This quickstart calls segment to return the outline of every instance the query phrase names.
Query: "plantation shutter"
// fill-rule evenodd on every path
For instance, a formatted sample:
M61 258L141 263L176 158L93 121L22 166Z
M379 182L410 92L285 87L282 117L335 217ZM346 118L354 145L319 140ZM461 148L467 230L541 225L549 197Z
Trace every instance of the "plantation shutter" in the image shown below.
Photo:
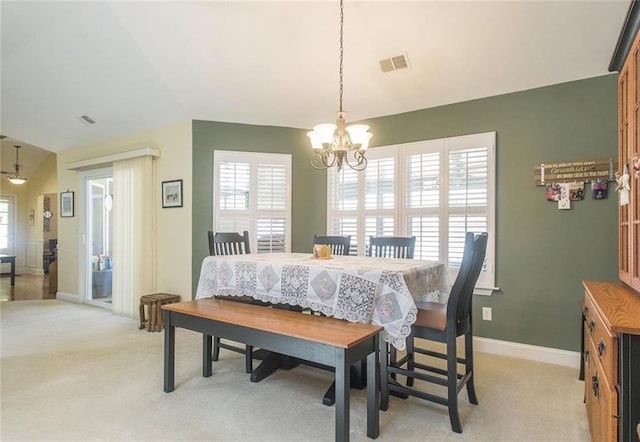
M416 236L416 245L414 253L414 259L435 260L440 260L440 218L439 214L440 200L441 154L439 150L435 152L411 154L406 157L406 192L407 232L408 236Z
M238 232L249 231L252 252L262 253L271 252L286 252L290 250L291 214L291 155L222 151L214 151L214 215L213 230L223 232Z
M487 231L488 179L488 147L479 148L453 150L449 151L449 171L448 206L449 212L448 231L448 265L450 269L458 269L461 264L466 231L480 232Z
M256 225L258 253L277 252L285 252L287 248L287 219L282 215L287 205L287 172L285 166L260 163L257 167L257 221Z
M392 236L396 234L396 209L397 205L396 200L396 157L387 155L379 158L371 157L368 162L368 165L364 172L364 177L365 181L364 185L365 191L364 195L365 215L364 222L365 240L368 248L368 244L370 236Z

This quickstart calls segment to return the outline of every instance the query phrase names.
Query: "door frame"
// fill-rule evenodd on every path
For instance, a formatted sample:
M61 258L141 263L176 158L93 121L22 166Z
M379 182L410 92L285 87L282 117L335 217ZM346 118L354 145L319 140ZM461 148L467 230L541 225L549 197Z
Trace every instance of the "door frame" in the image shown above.
M112 309L112 303L94 300L92 296L92 292L90 284L91 280L90 275L92 270L91 263L92 265L90 245L89 217L87 185L88 181L102 178L113 177L113 168L110 166L106 167L80 172L79 177L77 209L78 207L78 224L80 241L78 242L79 246L78 291L81 302L110 310Z

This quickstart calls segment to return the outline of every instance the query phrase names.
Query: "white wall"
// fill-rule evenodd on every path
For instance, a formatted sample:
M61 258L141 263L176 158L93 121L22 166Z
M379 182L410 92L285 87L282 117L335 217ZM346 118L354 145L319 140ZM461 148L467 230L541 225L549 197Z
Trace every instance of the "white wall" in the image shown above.
M191 224L192 202L192 129L191 120L149 131L77 148L65 150L58 153L58 191L74 190L76 199L76 210L79 206L77 200L79 181L79 171L66 169L69 163L145 148L160 149L160 157L154 160L154 194L148 196L154 200L154 214L156 221L155 237L157 254L155 264L155 282L156 292L179 294L184 299L191 299L191 251L192 231ZM81 302L85 297L78 286L79 272L80 229L78 223L80 217L77 211L73 218L60 218L58 225L58 252L59 256L58 279L58 297ZM163 209L161 201L161 181L183 179L183 208Z

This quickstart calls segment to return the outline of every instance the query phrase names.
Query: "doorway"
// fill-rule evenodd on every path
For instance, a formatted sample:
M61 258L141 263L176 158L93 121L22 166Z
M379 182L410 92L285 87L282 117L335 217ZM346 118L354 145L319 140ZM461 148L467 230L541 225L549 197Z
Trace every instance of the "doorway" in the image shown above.
M0 195L0 254L14 255L14 251L15 211L14 212L15 202L14 196L10 195Z
M85 285L86 301L91 304L110 309L112 305L112 273L114 264L112 257L113 217L112 213L113 201L113 176L111 167L89 172L84 176L84 200L86 211L84 243L85 247L84 261Z

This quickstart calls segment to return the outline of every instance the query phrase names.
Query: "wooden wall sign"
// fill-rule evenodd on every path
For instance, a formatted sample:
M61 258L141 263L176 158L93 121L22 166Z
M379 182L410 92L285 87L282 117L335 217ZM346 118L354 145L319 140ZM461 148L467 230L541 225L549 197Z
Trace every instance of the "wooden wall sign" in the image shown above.
M597 180L606 180L611 181L615 180L614 173L617 169L617 159L598 159L596 160L577 161L557 163L545 163L534 166L534 178L536 186L544 186L547 184L558 182L589 182Z

